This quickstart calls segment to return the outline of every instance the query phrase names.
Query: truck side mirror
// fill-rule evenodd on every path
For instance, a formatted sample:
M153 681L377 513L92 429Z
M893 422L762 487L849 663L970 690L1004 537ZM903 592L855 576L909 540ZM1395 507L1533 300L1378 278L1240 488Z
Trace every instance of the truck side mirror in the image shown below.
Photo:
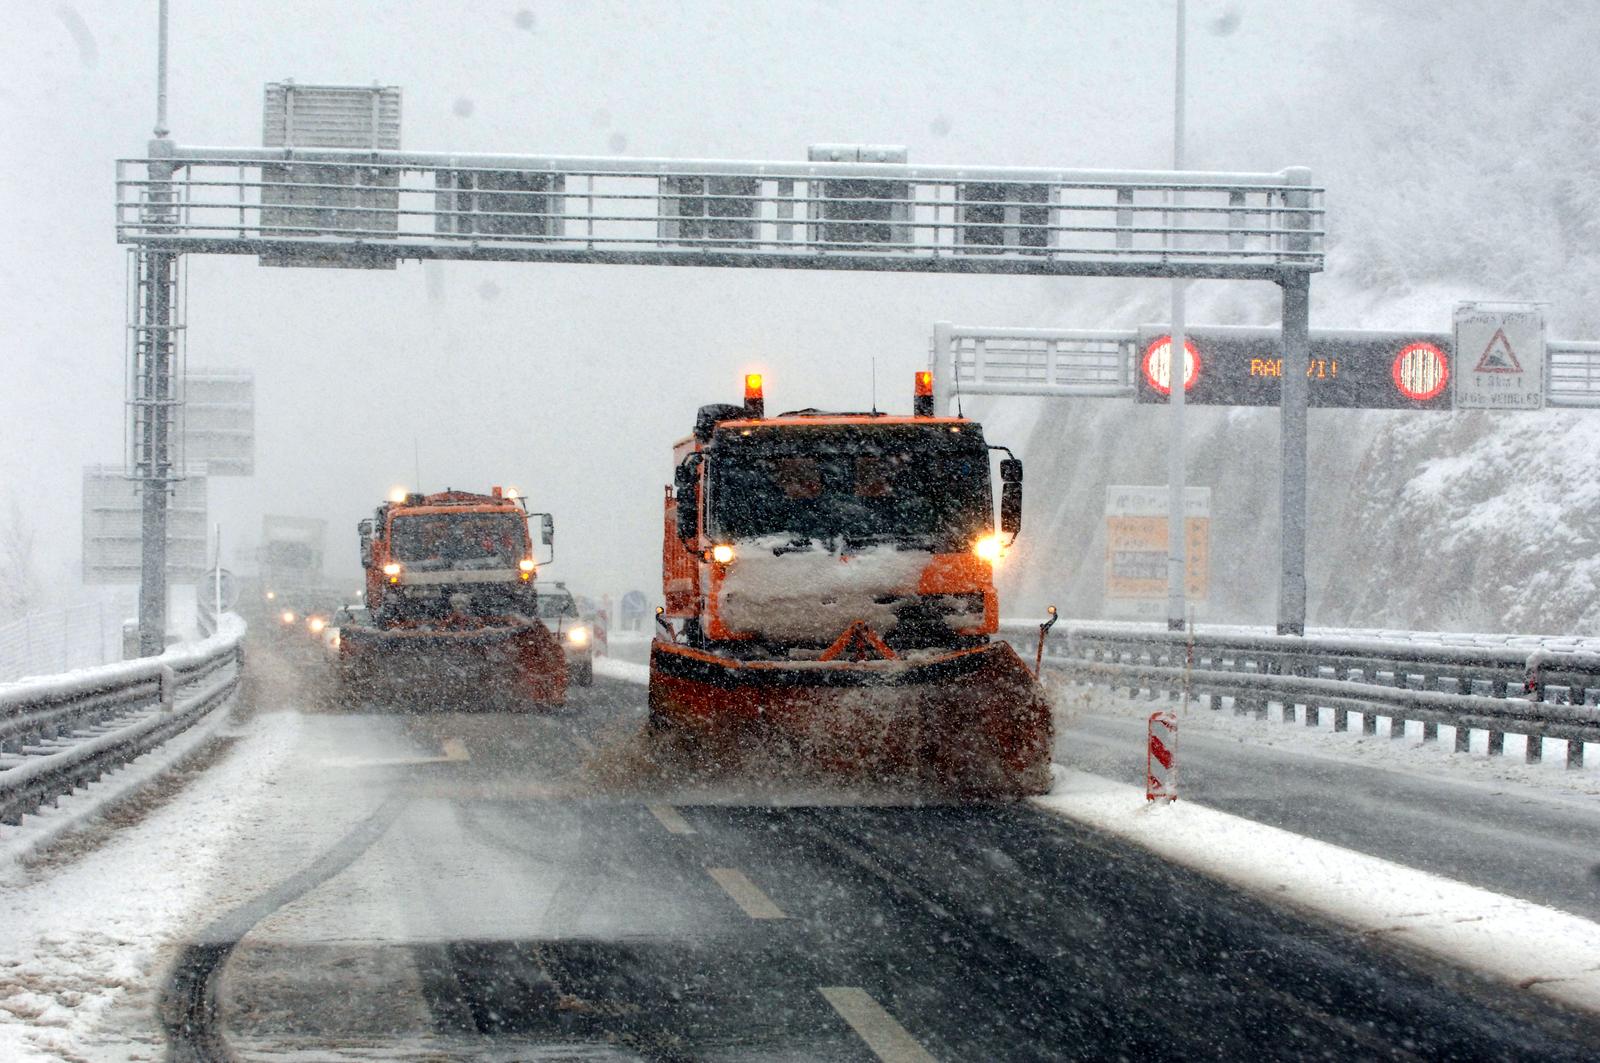
M674 493L676 509L676 528L679 539L687 543L698 532L696 485L698 461L691 457L675 468L674 476Z
M553 515L546 513L540 515L541 541L543 545L551 545L553 542L554 534Z
M1003 482L1002 486L1000 523L1002 532L1014 538L1020 532L1022 513L1022 485L1020 480Z
M360 554L362 568L370 568L373 560L373 523L370 519L359 522L358 529L360 540Z
M1002 482L1008 484L1021 484L1023 480L1023 467L1020 459L1012 458L1005 458L1000 461L1000 469Z

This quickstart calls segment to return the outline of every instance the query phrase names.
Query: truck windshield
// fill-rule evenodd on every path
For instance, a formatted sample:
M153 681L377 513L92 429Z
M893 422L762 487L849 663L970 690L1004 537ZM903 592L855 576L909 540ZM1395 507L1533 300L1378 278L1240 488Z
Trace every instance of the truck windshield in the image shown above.
M815 542L834 548L878 542L941 550L962 549L992 524L988 453L977 426L913 425L781 426L752 430L749 436L720 436L710 464L711 529L717 538L744 539L789 536L797 546Z
M529 556L529 542L525 518L509 513L434 513L396 516L392 522L393 553L398 560L420 567L462 567L485 568L514 567L520 559Z

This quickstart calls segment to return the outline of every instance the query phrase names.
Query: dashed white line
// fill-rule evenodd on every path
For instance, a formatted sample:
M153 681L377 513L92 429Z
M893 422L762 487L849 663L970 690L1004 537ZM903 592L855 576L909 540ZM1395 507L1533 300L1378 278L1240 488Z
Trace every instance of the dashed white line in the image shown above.
M664 804L651 804L646 807L669 833L683 835L697 833L673 806Z
M886 1063L935 1063L934 1058L866 991L858 987L819 987L819 991L829 1003L852 1028L878 1059Z
M708 873L751 919L783 919L787 916L769 897L746 876L735 868L707 868Z

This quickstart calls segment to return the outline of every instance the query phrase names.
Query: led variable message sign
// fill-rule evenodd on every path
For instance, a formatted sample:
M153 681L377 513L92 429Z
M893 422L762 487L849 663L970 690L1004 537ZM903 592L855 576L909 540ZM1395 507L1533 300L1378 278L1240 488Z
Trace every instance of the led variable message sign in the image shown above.
M1379 333L1312 330L1308 374L1310 407L1436 410L1451 410L1452 341L1447 333ZM1186 398L1189 403L1208 405L1276 406L1281 398L1283 363L1278 329L1214 328L1195 329L1186 335ZM1136 377L1139 402L1166 403L1171 376L1171 342L1165 330L1140 329Z

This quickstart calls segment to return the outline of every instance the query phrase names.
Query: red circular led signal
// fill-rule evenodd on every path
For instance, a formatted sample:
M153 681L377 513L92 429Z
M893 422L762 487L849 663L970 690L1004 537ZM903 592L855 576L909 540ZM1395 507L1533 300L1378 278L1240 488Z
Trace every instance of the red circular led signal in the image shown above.
M1155 339L1148 347L1141 362L1142 371L1149 386L1162 395L1170 394L1171 335L1163 335ZM1201 360L1198 352L1192 341L1185 337L1185 366L1184 389L1186 393L1192 390L1200 372Z
M1392 378L1397 390L1408 399L1422 401L1433 399L1443 391L1449 379L1449 359L1438 346L1427 342L1417 342L1408 345L1399 352L1392 365Z

